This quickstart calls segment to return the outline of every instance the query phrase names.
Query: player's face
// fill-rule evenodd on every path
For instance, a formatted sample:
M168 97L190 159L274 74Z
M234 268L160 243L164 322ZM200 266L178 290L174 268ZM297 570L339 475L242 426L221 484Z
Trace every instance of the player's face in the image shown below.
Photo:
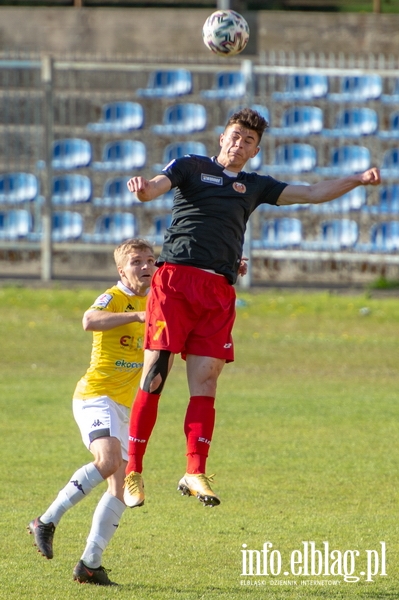
M154 254L148 249L143 250L136 250L127 256L124 266L118 268L121 278L122 283L137 295L144 295L150 284L152 276L156 270Z
M238 124L233 124L226 129L220 136L220 142L221 150L218 157L218 161L224 166L235 172L240 171L248 160L254 157L259 151L259 138L257 133Z

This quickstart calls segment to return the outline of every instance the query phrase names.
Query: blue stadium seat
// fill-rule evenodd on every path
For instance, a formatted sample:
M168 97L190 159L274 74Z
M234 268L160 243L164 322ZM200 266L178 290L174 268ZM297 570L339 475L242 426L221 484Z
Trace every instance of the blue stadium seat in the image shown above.
M377 205L364 206L363 211L368 213L375 214L386 214L399 215L399 184L390 184L379 187L379 201ZM361 188L355 188L358 189L363 189Z
M134 204L142 205L142 203L137 199L135 195L128 190L127 183L131 177L128 176L124 176L120 177L116 177L107 179L103 187L103 193L101 198L95 198L93 203L97 206L112 206L116 207L121 206L130 206Z
M399 221L389 221L376 224L371 227L370 233L371 251L382 252L391 252L399 250Z
M39 189L37 178L32 173L18 172L0 174L0 202L11 203L16 203L29 202L36 199Z
M165 194L149 202L143 203L144 210L150 212L157 212L161 211L166 210L170 211L173 207L174 195L174 190L172 189Z
M32 217L29 211L22 209L17 210L1 211L0 214L0 240L15 240L27 238L32 229Z
M319 239L314 241L302 242L302 248L307 250L324 251L335 251L353 248L357 242L359 235L358 225L355 221L348 219L335 219L321 223Z
M213 89L207 90L203 90L200 92L203 97L207 99L235 99L242 98L246 93L246 80L244 74L240 71L224 71L216 74Z
M87 124L87 130L95 132L121 132L139 129L143 126L144 120L144 115L142 106L140 104L126 101L121 101L105 104L102 109L102 118L100 122Z
M147 88L139 88L136 93L141 97L150 97L154 98L167 97L174 97L182 95L190 94L192 90L192 80L191 73L185 69L172 69L170 70L158 70L150 73Z
M274 218L265 220L262 224L261 229L261 240L254 240L252 244L253 248L283 248L299 246L302 240L302 225L300 220L295 218Z
M369 168L371 164L371 158L369 149L363 146L357 146L341 146L337 148L333 148L331 151L330 165L327 167L319 167L315 169L316 173L327 176L339 176L361 172Z
M305 101L317 98L322 98L326 96L328 91L328 81L327 76L319 74L309 74L299 73L287 76L286 85L286 90L283 92L275 92L272 94L273 100L278 101L284 100L291 101Z
M112 142L108 142L104 147L103 152L103 158L102 162L94 162L91 167L96 170L110 170L119 171L136 169L141 168L145 165L146 159L146 148L143 142L124 139Z
M338 102L362 102L379 99L382 93L382 79L380 75L373 74L371 75L349 76L343 76L341 79L341 89L340 93L330 93L327 97L329 101Z
M383 139L395 139L399 138L399 111L396 111L390 115L389 122L390 126L389 130L381 131L379 133L379 137ZM399 101L399 95L398 97L398 103Z
M154 216L153 223L150 233L146 237L150 242L156 245L162 245L163 243L165 233L167 228L170 226L172 218L171 213L167 214Z
M64 242L77 240L82 236L83 230L83 218L80 213L68 211L58 212L53 213L52 226L52 238L54 242Z
M164 150L163 155L162 163L158 163L153 165L153 171L159 172L171 161L175 159L180 158L188 154L193 154L205 156L207 155L206 146L202 142L190 141L184 141L180 142L175 142L168 144Z
M255 171L260 171L263 163L263 151L261 148L258 153L255 157L251 159L247 162L244 170L252 172Z
M177 104L167 108L164 113L163 124L153 126L151 129L155 134L189 134L197 131L201 131L205 129L207 121L207 116L205 107L201 104L188 103L184 104Z
M54 142L52 156L53 154L52 165L53 169L72 169L90 166L92 155L91 144L87 140L76 138L68 138L66 139L61 139Z
M320 133L323 127L323 112L320 108L311 106L299 106L297 107L291 107L284 112L282 119L282 127L278 128L270 128L268 131L270 135L277 136L307 136L307 135Z
M92 184L89 177L79 174L65 174L53 178L52 193L52 202L55 204L72 204L82 202L90 202L92 195Z
M352 137L356 138L362 135L371 135L376 133L378 128L378 117L375 110L363 107L356 107L343 110L338 113L334 129L323 129L322 135L330 137Z
M226 121L223 125L214 127L214 130L217 135L219 135L224 132L225 125L232 115L246 106L239 105L229 109L226 116ZM270 124L270 120L269 111L265 106L257 104L251 104L251 108L256 111Z
M276 148L274 164L270 165L262 165L261 172L270 173L294 173L307 172L311 171L315 168L317 161L316 149L312 146L307 144L292 143L294 144L289 144L281 145Z
M386 104L398 104L399 102L399 78L395 80L394 84L394 88L392 94L382 94L381 97L381 101Z
M325 203L310 205L310 209L312 212L323 213L345 213L362 209L366 203L366 191L365 187L359 186L346 194L334 200Z
M134 215L130 213L114 213L101 216L96 220L94 234L83 234L83 241L93 243L101 243L118 244L129 238L137 236L138 229L136 219Z
M399 148L391 148L386 150L383 157L381 168L381 173L382 177L390 177L398 179L399 173Z

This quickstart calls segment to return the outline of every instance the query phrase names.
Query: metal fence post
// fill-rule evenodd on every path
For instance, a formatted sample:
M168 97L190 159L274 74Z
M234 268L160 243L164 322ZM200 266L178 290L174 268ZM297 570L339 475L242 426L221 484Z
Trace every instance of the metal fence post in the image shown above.
M43 91L43 114L44 136L44 145L45 167L43 175L43 183L44 201L42 213L42 231L41 254L41 279L49 282L52 278L52 156L53 134L53 61L52 57L47 55L42 57L41 70L41 79Z
M251 255L252 235L252 231L251 220L248 220L247 226L243 248L243 257L248 258L247 265L247 274L243 276L239 276L237 281L239 288L247 290L251 287L252 283L252 264Z

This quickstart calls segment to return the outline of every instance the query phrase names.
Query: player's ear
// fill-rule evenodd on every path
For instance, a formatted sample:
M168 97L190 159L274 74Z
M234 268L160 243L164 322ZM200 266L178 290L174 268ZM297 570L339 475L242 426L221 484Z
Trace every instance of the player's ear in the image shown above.
M260 149L259 145L254 152L251 158L253 158L259 153Z
M220 134L219 143L221 147L223 142L224 137L224 132Z

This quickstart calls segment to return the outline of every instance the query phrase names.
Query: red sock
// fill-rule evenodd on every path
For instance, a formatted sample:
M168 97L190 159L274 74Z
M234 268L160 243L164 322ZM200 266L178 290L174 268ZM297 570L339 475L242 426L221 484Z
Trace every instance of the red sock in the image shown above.
M215 421L214 397L202 396L192 396L188 405L185 418L184 429L187 441L187 473L195 474L196 473L205 473L206 462L212 437Z
M143 459L149 439L156 422L160 394L154 394L146 392L139 388L136 395L132 408L130 416L129 431L128 454L128 464L126 470L126 474L134 471L142 473L143 468Z

